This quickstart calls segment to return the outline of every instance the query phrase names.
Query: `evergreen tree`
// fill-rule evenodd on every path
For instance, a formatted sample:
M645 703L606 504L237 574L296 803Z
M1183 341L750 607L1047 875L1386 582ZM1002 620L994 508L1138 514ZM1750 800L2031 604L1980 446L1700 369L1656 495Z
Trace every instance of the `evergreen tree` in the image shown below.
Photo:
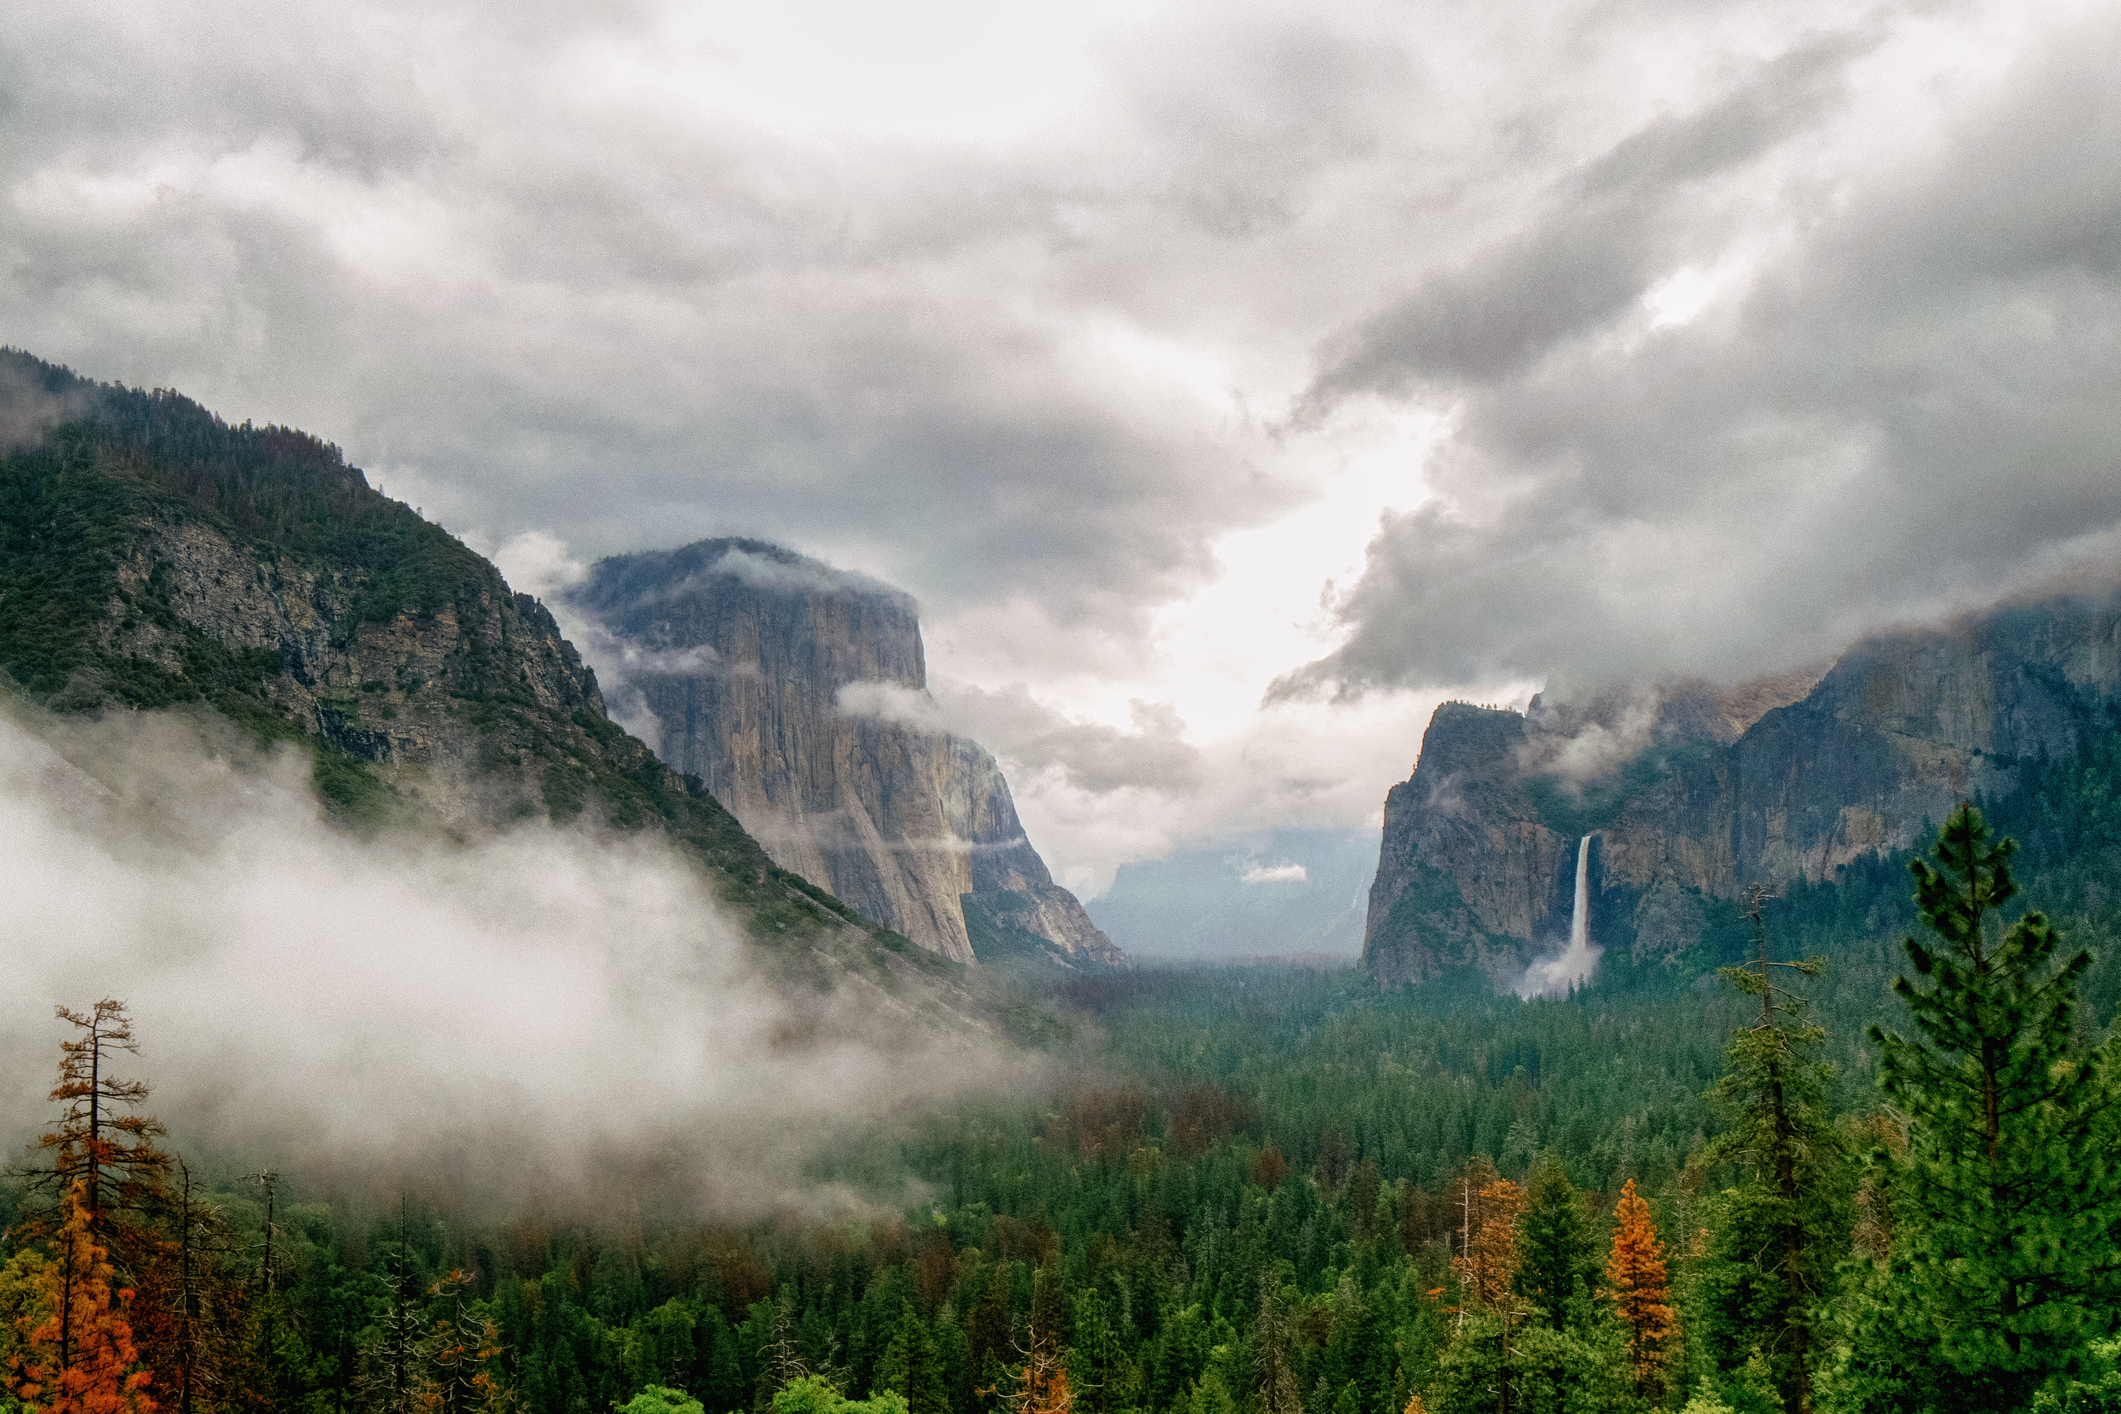
M1261 1279L1259 1312L1252 1328L1250 1398L1247 1405L1261 1414L1304 1414L1297 1368L1294 1362L1285 1303L1269 1275Z
M949 1402L943 1377L937 1342L910 1301L904 1301L897 1326L880 1362L876 1389L893 1391L904 1396L912 1414L949 1414Z
M78 1029L76 1038L62 1042L58 1084L49 1095L61 1108L58 1126L38 1139L38 1147L49 1154L49 1167L32 1170L32 1180L63 1199L79 1184L90 1230L122 1270L154 1260L152 1220L162 1209L170 1156L155 1142L166 1132L159 1120L136 1112L150 1091L145 1081L121 1079L111 1072L115 1051L138 1054L139 1047L123 1002L105 998L84 1013L60 1006L54 1014Z
M1454 1261L1464 1306L1496 1309L1516 1307L1514 1287L1519 1255L1516 1224L1525 1199L1524 1189L1509 1180L1497 1179L1475 1190L1469 1180L1462 1180L1460 1254Z
M1808 1414L1813 1404L1813 1378L1829 1313L1836 1263L1846 1251L1850 1221L1846 1141L1830 1117L1827 1098L1834 1070L1816 1057L1826 1032L1802 1021L1805 1002L1778 982L1779 969L1811 977L1822 971L1822 960L1780 961L1770 956L1764 913L1767 891L1755 885L1746 915L1753 924L1754 961L1720 971L1739 991L1760 999L1759 1020L1734 1034L1726 1050L1726 1072L1708 1094L1730 1124L1705 1153L1709 1165L1738 1164L1746 1171L1743 1185L1725 1196L1720 1224L1702 1276L1709 1326L1704 1334L1724 1371L1752 1363L1764 1365L1786 1414Z
M1893 984L1915 1021L1915 1038L1871 1028L1881 1061L1881 1084L1908 1127L1904 1154L1876 1156L1889 1174L1893 1232L1889 1270L1858 1326L1853 1370L1918 1408L2020 1409L2051 1379L2085 1369L2091 1344L2121 1326L2121 1169L2111 1157L2112 1047L2081 1048L2076 1027L2077 988L2091 960L2082 950L2057 963L2061 939L2041 912L2029 912L2005 928L1992 919L2018 892L2010 867L2016 841L1995 841L1979 809L1963 804L1940 829L1932 863L1914 861L1917 909L1935 941L1902 940L1916 977ZM1922 1377L1908 1364L1933 1357L1948 1379Z
M1615 1227L1607 1271L1608 1284L1626 1339L1628 1370L1637 1396L1653 1401L1661 1399L1678 1329L1672 1305L1664 1253L1646 1202L1638 1194L1633 1179L1627 1182L1615 1211Z
M1536 1166L1517 1225L1518 1265L1512 1281L1515 1292L1544 1318L1550 1328L1560 1331L1572 1323L1572 1308L1581 1313L1586 1298L1596 1289L1601 1274L1583 1202L1562 1165L1550 1158Z

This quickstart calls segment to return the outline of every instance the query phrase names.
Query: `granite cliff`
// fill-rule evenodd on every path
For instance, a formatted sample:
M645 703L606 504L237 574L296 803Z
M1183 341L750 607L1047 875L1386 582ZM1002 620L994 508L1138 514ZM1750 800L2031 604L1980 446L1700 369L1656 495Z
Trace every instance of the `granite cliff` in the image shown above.
M1505 981L1557 946L1569 923L1578 840L1591 836L1589 914L1593 940L1637 963L1676 959L1697 943L1709 914L1751 882L1828 881L1857 859L1917 846L1959 799L2008 793L2027 762L2068 755L2121 722L2121 596L2105 594L2006 606L1938 629L1880 635L1853 647L1822 675L1802 672L1723 693L1695 683L1643 700L1616 699L1514 711L1446 703L1432 717L1413 776L1389 792L1379 865L1366 920L1364 964L1384 982L1419 982L1467 966Z
M984 1028L987 1004L965 993L961 974L773 860L711 796L610 720L597 682L541 603L511 591L491 564L405 505L381 494L332 447L290 428L231 426L181 395L97 384L15 351L0 351L0 692L33 715L169 709L223 717L264 745L306 754L322 806L351 830L424 829L459 838L537 818L620 832L657 832L699 868L776 964L815 984L858 978L919 1011Z
M1024 832L1002 771L983 747L939 729L929 696L916 604L901 591L760 541L717 538L675 550L606 558L567 597L654 725L663 760L705 784L783 867L819 881L858 911L954 961L1038 952L1071 965L1119 965L1126 958L1091 922L1075 895L1056 884Z

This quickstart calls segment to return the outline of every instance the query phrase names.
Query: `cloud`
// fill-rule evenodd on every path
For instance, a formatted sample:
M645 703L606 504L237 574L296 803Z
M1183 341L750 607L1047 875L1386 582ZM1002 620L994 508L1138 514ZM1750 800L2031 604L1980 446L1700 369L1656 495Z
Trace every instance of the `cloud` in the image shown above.
M884 594L910 601L911 596L868 576L838 569L806 556L783 557L732 548L718 558L709 569L672 587L666 595L674 599L690 591L704 575L729 575L756 589L802 594L852 592L865 595Z
M1728 215L1703 232L1698 213L1686 209L1700 184L1747 168L1793 134L1814 124L1838 94L1842 74L1863 47L1851 37L1839 35L1802 42L1693 114L1659 116L1562 181L1528 231L1482 254L1465 268L1439 273L1417 291L1327 344L1324 369L1311 392L1315 404L1363 391L1403 392L1424 383L1484 383L1525 373L1556 347L1605 326L1634 307L1686 246L1731 234Z
M836 696L836 707L843 715L875 718L904 726L919 732L938 733L946 730L940 709L928 692L892 682L862 681L842 685Z
M855 980L829 996L783 994L694 872L656 841L533 827L460 844L398 834L362 842L321 822L298 756L257 757L175 718L148 715L91 723L43 723L50 745L15 723L0 723L0 847L11 861L7 927L0 931L1 1082L10 1150L32 1137L57 1052L49 1009L115 995L130 1004L145 1046L138 1064L177 1140L238 1161L271 1161L312 1182L339 1172L373 1182L446 1168L460 1202L565 1201L578 1185L620 1171L693 1211L732 1215L831 1199L804 1189L802 1161L842 1125L1023 1076L1016 1059L973 1033L924 1020L915 1006Z
M60 395L52 394L29 376L28 370L13 362L0 362L0 454L35 444L52 427L66 420L77 411L82 396L77 392Z
M1119 622L1213 573L1207 541L1285 501L1214 437L1226 413L1106 355L1138 322L1099 311L1076 226L1141 200L1135 172L1098 170L1090 148L1064 159L1005 162L974 149L874 135L819 141L698 102L718 86L716 43L690 36L685 9L653 5L533 12L513 23L448 5L426 13L360 0L350 6L220 4L146 22L114 6L10 29L0 59L15 104L0 184L7 191L0 315L39 351L136 384L176 384L229 414L314 426L445 524L503 542L527 530L558 531L591 555L746 531L826 549L862 543L867 561L940 600L1025 592L1067 618Z
M1600 203L1566 200L1529 235L1486 253L1445 289L1387 309L1331 345L1314 393L1328 403L1361 390L1398 396L1443 379L1459 399L1456 431L1428 468L1434 499L1384 521L1361 577L1334 604L1347 641L1278 686L1283 693L1469 681L1541 673L1563 688L1692 672L1729 681L1831 655L1866 631L1990 602L2110 559L2121 538L2121 422L2104 390L2121 377L2121 188L2106 178L2121 164L2121 110L2101 57L2121 36L2110 12L2081 17L1980 100L1960 105L1904 151L1864 154L1848 129L1882 119L1883 103L1827 103L1865 73L1873 42L1822 42L1766 64L1739 97L1669 130L1685 161L1661 159L1614 243L1626 258L1585 257L1579 236ZM1751 234L1750 276L1688 322L1658 325L1641 298L1662 271L1713 266ZM1622 163L1633 138L1591 164L1577 187ZM1565 289L1549 297L1533 267L1562 272ZM1740 228L1728 208L1766 202ZM1704 143L1701 131L1728 129L1739 137Z
M1322 829L1377 828L1385 789L1404 775L1437 696L1385 691L1324 714L1306 704L1277 705L1261 711L1238 733L1198 745L1171 709L1145 703L1129 704L1129 727L1069 715L1037 698L1024 685L992 692L938 679L933 692L952 730L981 742L1000 759L1028 834L1063 883L1087 898L1105 892L1122 863L1163 857L1191 842L1283 827Z
M1247 885L1269 883L1303 882L1308 879L1308 871L1304 865L1295 863L1271 866L1255 863L1247 867L1241 876L1241 882Z
M1131 724L1127 730L1099 721L1073 720L1036 700L1023 684L992 692L962 684L938 683L936 691L946 717L1013 766L1030 773L1053 772L1077 789L1096 794L1128 790L1185 796L1206 784L1205 764L1199 749L1184 739L1186 727L1169 704L1135 700L1129 704Z
M310 427L406 500L484 545L559 536L583 559L736 533L773 539L906 588L926 607L933 669L1058 712L1020 730L1034 774L1014 780L1040 843L1097 878L1114 852L1265 823L1365 819L1420 740L1405 704L1548 683L1550 699L1614 679L1739 678L1836 652L1855 636L2110 561L2121 540L2115 478L2114 130L2109 6L1974 0L1738 0L1721 5L1270 0L1235 7L852 5L806 0L770 7L219 0L151 9L93 0L24 10L0 35L9 142L0 146L0 316L10 340L99 376L182 389L230 416ZM1283 541L1302 584L1247 598L1234 540ZM1123 704L1171 703L1202 766ZM583 642L629 728L648 727L593 643ZM1326 506L1346 532L1307 540L1293 523ZM1178 666L1173 611L1191 608L1198 639Z

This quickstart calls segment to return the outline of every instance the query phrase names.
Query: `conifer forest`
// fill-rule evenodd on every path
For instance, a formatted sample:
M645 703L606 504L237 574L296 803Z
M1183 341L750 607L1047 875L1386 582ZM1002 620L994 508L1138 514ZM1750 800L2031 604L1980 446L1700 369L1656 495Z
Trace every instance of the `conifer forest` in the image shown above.
M10 1179L0 1337L10 1407L24 1410L593 1411L813 1414L1472 1414L1476 1412L2121 1409L2113 1336L2121 1310L2121 1186L2109 1027L2121 974L2087 879L2117 850L2112 744L2010 798L1960 808L1923 853L1741 903L1679 968L1610 971L1567 997L1518 1001L1473 981L1382 991L1353 971L1267 966L1119 971L1041 984L1078 1048L1067 1078L1031 1095L865 1127L812 1161L813 1180L883 1195L857 1217L705 1222L612 1197L604 1213L459 1212L433 1190L388 1201L293 1170L239 1172L173 1149L153 1115L154 1041L110 998L58 1011L48 1133Z

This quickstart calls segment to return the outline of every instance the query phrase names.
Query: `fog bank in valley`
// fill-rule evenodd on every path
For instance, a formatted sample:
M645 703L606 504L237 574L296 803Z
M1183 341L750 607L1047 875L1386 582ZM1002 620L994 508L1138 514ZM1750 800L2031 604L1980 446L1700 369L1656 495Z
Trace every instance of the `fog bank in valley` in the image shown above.
M215 725L160 715L63 722L0 719L0 856L9 862L0 925L0 1142L12 1157L43 1128L62 1031L51 1009L113 995L129 1002L144 1049L120 1073L146 1077L174 1143L236 1163L275 1163L298 1179L383 1192L408 1181L468 1204L557 1203L612 1176L697 1214L733 1218L792 1203L815 1210L857 1200L803 1181L802 1163L843 1126L1025 1077L1028 1066L997 1041L932 1021L863 981L793 999L768 976L702 880L661 841L531 825L463 843L405 831L364 840L324 821L307 785L307 758L216 738Z

